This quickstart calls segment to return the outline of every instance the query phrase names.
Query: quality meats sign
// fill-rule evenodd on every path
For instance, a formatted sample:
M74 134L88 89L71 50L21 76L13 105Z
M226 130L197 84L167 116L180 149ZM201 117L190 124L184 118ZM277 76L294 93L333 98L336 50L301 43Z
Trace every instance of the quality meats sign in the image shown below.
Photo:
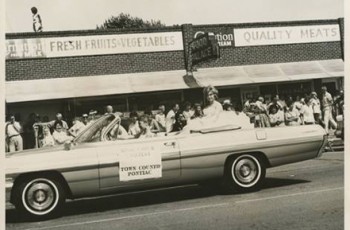
M162 173L161 152L160 150L151 145L147 145L143 146L133 146L129 148L125 148L121 149L119 169L119 173L120 181L143 180L143 179L158 178L162 177Z
M340 41L340 32L339 25L335 24L331 24L329 25L298 26L280 27L268 27L256 28L234 29L235 46L239 47L244 46L251 46L274 45L287 44L306 43L329 42Z

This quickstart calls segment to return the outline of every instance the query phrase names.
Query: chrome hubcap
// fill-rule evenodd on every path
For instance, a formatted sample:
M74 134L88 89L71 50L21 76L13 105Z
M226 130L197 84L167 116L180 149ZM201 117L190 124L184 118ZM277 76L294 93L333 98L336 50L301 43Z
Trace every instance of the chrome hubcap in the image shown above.
M256 163L251 159L247 158L243 158L237 162L234 167L233 172L235 176L239 183L245 184L249 184L255 181L259 172L258 171L258 167Z
M26 193L26 202L28 206L32 209L39 211L45 210L49 208L54 204L56 197L54 189L51 185L47 184L48 183L37 181L39 182L32 183L29 187Z

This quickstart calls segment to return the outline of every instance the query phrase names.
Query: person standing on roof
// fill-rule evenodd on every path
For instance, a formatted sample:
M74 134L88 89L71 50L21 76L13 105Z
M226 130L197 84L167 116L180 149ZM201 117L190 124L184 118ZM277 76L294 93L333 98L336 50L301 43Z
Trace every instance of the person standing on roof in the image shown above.
M32 7L31 10L31 11L33 15L33 28L34 32L41 32L43 31L42 22L40 15L39 16L38 11L36 7Z

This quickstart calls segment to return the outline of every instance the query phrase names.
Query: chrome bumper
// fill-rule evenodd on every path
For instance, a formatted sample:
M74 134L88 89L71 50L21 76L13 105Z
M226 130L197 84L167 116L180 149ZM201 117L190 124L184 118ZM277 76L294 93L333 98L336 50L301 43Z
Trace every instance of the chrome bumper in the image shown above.
M5 187L6 189L6 203L9 202L10 202L11 197L11 193L13 186L13 182L12 180L7 178L6 181Z

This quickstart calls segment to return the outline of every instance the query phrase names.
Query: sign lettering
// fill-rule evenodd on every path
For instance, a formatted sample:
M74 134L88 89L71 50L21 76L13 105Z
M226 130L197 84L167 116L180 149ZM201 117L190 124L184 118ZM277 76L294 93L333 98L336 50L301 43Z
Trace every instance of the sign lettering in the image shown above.
M78 36L74 37L34 38L36 39L6 39L6 59L35 58L75 56L101 55L106 54L132 53L172 51L179 50L183 50L182 32L163 32L159 33L147 33L133 34L111 35Z
M161 154L160 150L150 145L144 146L138 146L128 147L121 149L119 171L120 181L140 180L145 179L158 178L162 177L162 173Z
M339 27L336 23L331 25L300 26L280 27L252 28L244 29L234 29L235 45L239 47L240 46L248 46L271 45L300 43L330 42L335 41L340 41L340 32Z

